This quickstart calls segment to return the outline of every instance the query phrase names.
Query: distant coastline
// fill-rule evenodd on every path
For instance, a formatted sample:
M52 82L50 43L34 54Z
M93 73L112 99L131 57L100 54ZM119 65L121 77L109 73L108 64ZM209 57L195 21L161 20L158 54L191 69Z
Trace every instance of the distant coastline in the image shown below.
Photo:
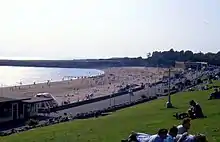
M170 51L155 51L152 53L148 53L146 58L138 57L134 58L126 57L113 58L103 59L90 59L68 60L12 60L0 59L0 66L10 66L31 67L43 67L64 68L74 68L99 69L103 69L113 67L165 67L169 67L174 66L176 61L185 62L206 62L211 65L216 65L220 66L220 52L216 53L201 53L203 52L196 53L192 53L194 52L188 50L186 51L180 50L182 51L175 51L172 49L168 50Z
M125 66L123 67L130 66L147 66L147 63L145 59L139 58L123 58L119 59L95 59L77 60L0 60L0 66L11 66L30 67L44 67L63 68L74 68L99 69L111 67L120 67Z

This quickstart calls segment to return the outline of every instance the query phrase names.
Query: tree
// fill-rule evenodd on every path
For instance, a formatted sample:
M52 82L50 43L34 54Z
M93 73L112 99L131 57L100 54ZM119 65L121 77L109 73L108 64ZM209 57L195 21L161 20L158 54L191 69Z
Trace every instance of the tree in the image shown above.
M149 51L147 54L147 58L150 58L151 57L151 53Z
M168 51L159 52L157 51L153 52L152 55L148 54L148 56L147 60L149 64L154 66L158 65L169 66L173 65L175 62L176 61L185 61L202 62L208 62L209 64L216 65L220 65L220 52L216 53L212 53L210 52L205 54L201 52L197 53L193 53L192 51L188 50L184 52L183 50L179 51L175 51L172 49L171 49Z
M193 52L188 50L183 54L185 55L185 59L188 60L192 60L193 56Z

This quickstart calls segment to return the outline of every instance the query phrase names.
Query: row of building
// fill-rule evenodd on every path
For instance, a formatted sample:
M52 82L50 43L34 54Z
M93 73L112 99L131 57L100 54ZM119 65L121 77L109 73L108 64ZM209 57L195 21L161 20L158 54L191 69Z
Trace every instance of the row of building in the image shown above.
M208 63L206 62L180 62L176 61L175 63L175 67L178 68L187 69L192 68L190 69L200 70L204 67L207 67L208 65Z
M28 119L32 117L37 116L40 110L40 108L50 108L51 103L53 103L53 102L52 98L16 98L0 97L0 123L8 122L13 121L24 119Z

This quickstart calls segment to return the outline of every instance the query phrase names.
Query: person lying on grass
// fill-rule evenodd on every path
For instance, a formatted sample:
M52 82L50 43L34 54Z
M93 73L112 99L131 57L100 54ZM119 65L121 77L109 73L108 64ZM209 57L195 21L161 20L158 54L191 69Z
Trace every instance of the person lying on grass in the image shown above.
M175 142L175 138L177 135L178 130L176 126L172 126L169 131L168 133L167 129L160 129L158 132L158 134L153 135L142 133L138 133L132 132L132 133L127 140L121 141L124 142Z
M215 88L215 92L211 94L210 95L208 100L217 99L219 99L220 97L220 92L218 88Z
M132 133L128 138L128 139L123 140L120 142L163 142L167 137L168 130L166 129L160 129L157 134L153 135L143 133L139 133L133 132Z
M182 121L182 125L177 126L178 132L178 133L175 140L177 142L207 142L206 138L205 136L201 134L197 135L192 135L188 134L188 132L191 126L191 120L190 118L186 118Z
M177 135L176 140L174 141L179 142L208 142L206 136L202 134L193 135L189 134L187 132L181 135Z
M178 128L176 126L172 126L174 127L171 127L168 134L166 140L165 138L164 142L175 142L175 137L176 137L178 132Z

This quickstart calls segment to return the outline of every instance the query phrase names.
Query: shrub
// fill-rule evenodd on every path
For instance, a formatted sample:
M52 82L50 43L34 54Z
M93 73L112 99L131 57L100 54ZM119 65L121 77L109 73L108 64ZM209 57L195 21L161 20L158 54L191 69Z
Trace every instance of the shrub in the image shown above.
M29 119L31 120L28 120L26 124L29 126L35 126L39 124L39 121L34 119Z
M141 95L142 100L143 99L146 99L148 97L145 95Z

